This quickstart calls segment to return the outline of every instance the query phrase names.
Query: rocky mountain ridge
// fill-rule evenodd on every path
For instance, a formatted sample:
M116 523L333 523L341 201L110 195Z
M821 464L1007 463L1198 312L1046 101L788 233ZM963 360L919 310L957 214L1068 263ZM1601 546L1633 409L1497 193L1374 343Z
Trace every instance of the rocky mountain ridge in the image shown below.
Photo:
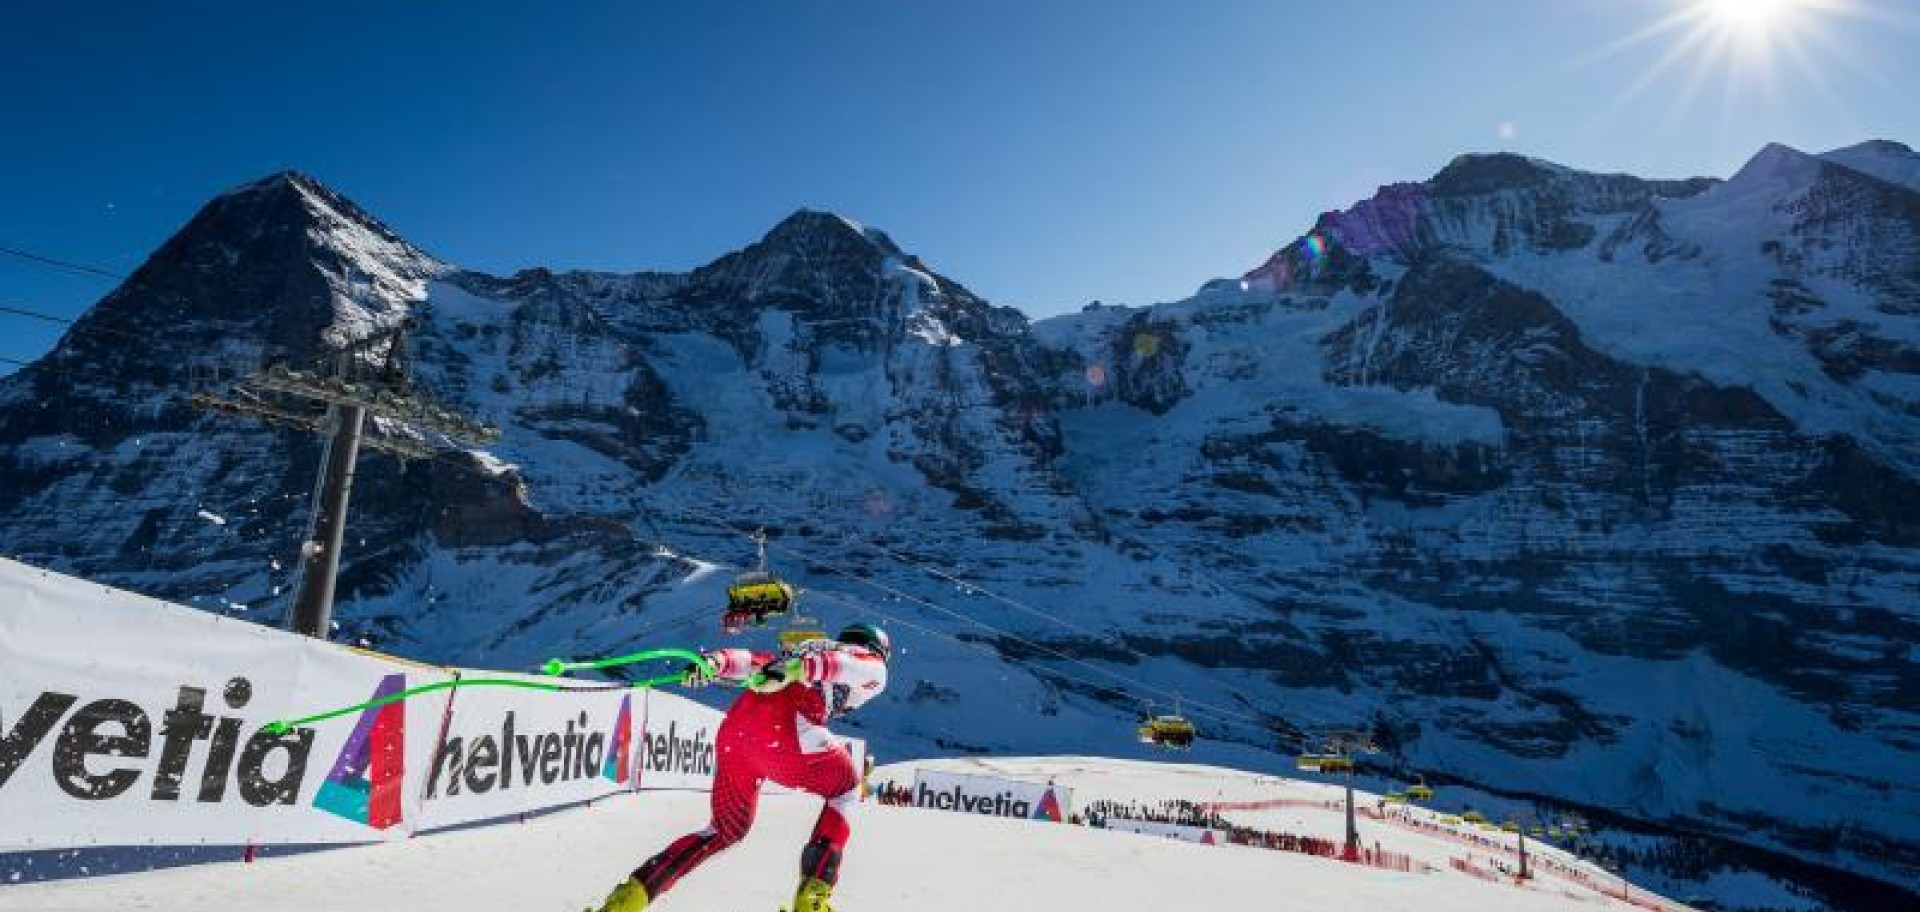
M342 634L420 658L513 668L652 638L715 643L714 605L730 569L751 558L742 532L765 525L823 621L881 616L905 642L903 679L863 724L899 752L993 749L1127 753L1131 713L1179 692L1220 759L1264 765L1312 729L1361 719L1391 748L1382 762L1494 792L1540 796L1920 886L1919 702L1920 449L1920 156L1879 142L1815 157L1771 146L1728 181L1597 176L1518 156L1470 156L1321 220L1259 267L1177 303L1097 309L1037 322L982 300L875 231L828 212L796 212L758 242L687 274L475 273L435 260L311 177L281 174L218 197L36 365L0 382L0 542L27 561L231 613L274 619L284 602L319 448L311 437L192 411L183 393L264 361L316 362L342 343L412 320L406 356L418 387L503 429L498 447L424 462L363 461L343 583Z

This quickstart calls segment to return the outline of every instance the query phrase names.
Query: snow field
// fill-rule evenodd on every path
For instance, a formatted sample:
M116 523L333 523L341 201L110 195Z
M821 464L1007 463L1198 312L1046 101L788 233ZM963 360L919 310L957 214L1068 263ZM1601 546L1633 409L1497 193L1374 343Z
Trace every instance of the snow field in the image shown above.
M953 912L1190 907L1196 899L1225 912L1357 908L1386 912L1507 912L1628 907L1596 895L1567 895L1562 884L1544 880L1529 888L1485 882L1445 868L1458 846L1363 820L1365 838L1436 863L1438 874L1403 874L1304 855L1234 846L1207 846L1088 828L869 804L858 813L836 904L846 912ZM334 910L572 910L590 906L646 856L706 821L707 795L688 791L626 795L528 821L432 835L401 842L267 860L0 888L0 911L74 912L193 908L197 912L330 912ZM1101 798L1145 802L1169 799L1241 801L1277 797L1330 797L1338 788L1210 768L1076 758L929 761L930 768L1013 777L1048 776L1075 789L1076 806ZM816 798L763 796L755 829L743 843L706 864L655 905L662 912L733 912L774 909L788 899L796 879L798 854L820 805ZM1309 829L1313 835L1338 835L1338 813L1289 809L1274 820L1248 818L1244 823ZM915 764L881 767L874 781L905 780Z
M909 762L877 768L873 782L911 783L915 768L1036 782L1050 782L1073 790L1073 810L1079 811L1100 800L1149 804L1169 800L1229 805L1261 802L1286 803L1283 807L1224 808L1221 815L1234 825L1336 841L1344 840L1345 816L1341 807L1317 807L1312 804L1344 801L1343 785L1263 775L1216 767L1089 758L1058 757L1005 759L979 758ZM1457 880L1471 880L1450 867L1452 859L1462 859L1485 871L1498 864L1516 868L1517 835L1481 830L1470 825L1439 825L1443 812L1417 807L1395 809L1428 824L1441 826L1438 833L1364 815L1376 807L1379 796L1356 788L1356 806L1362 813L1357 823L1364 846L1406 856L1435 870L1428 875L1408 875L1289 853L1235 846L1218 847L1229 851L1274 854L1347 870L1350 878L1412 879L1451 894ZM1536 862L1547 861L1560 869L1538 868L1536 878L1523 888L1501 883L1497 889L1532 898L1538 908L1556 908L1555 903L1582 903L1626 909L1634 906L1601 895L1596 885L1612 892L1620 887L1619 879L1550 845L1529 839L1527 849ZM1686 909L1630 884L1627 892L1668 910ZM1575 870L1590 878L1583 885L1566 875ZM1441 906L1406 905L1385 908L1431 909ZM1315 880L1333 875L1318 871L1307 875ZM1147 838L1114 832L1114 837Z

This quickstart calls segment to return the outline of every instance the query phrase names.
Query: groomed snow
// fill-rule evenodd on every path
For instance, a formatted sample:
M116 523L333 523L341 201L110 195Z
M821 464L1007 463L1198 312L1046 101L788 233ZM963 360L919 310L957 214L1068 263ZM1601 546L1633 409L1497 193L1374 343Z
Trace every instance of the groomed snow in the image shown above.
M1379 822L1362 821L1363 836L1440 867L1432 874L1400 873L1310 856L1235 846L1207 846L1097 829L869 804L859 814L835 903L846 912L953 912L1192 907L1197 899L1219 912L1348 909L1376 912L1549 912L1556 909L1631 908L1615 900L1544 877L1526 888L1475 879L1447 868L1447 858L1472 849ZM0 888L0 910L194 909L198 912L294 912L298 910L572 910L592 905L618 879L668 840L706 822L704 793L648 793L623 796L525 822L426 836L408 841L314 854L93 879ZM936 761L926 765L1021 778L1050 777L1076 788L1076 806L1100 798L1146 801L1333 796L1336 788L1211 768L1076 758ZM819 801L771 794L762 799L758 825L744 843L695 872L654 907L662 912L773 909L789 899L799 854ZM1339 813L1289 808L1250 824L1336 834ZM876 781L910 775L910 764L877 770Z

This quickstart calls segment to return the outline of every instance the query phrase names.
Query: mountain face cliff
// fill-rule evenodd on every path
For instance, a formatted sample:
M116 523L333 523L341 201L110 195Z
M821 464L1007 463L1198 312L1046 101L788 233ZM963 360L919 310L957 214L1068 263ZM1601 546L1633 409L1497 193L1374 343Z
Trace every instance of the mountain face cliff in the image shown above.
M826 212L796 212L758 242L689 273L471 272L433 258L310 177L280 174L216 198L37 364L0 381L0 546L30 562L228 613L276 622L285 609L320 448L315 437L192 410L188 395L265 363L322 364L342 345L406 323L405 358L415 387L503 430L498 446L421 462L363 456L341 584L340 635L413 657L510 668L647 641L717 644L716 612L728 574L754 557L744 532L769 530L774 568L812 590L802 603L829 626L860 618L890 621L903 648L894 686L858 723L891 755L995 749L1125 754L1141 701L1183 698L1213 757L1260 767L1326 725L1368 725L1384 746L1377 770L1417 770L1496 807L1496 794L1569 804L1713 845L1764 849L1779 880L1832 887L1817 865L1920 888L1920 155L1890 142L1814 156L1770 146L1728 181L1592 175L1517 156L1470 156L1334 214L1241 278L1211 282L1190 299L1147 307L1101 307L1038 322L979 298L876 231ZM1676 890L1713 890L1737 852L1672 873ZM1815 904L1785 891L1751 904Z

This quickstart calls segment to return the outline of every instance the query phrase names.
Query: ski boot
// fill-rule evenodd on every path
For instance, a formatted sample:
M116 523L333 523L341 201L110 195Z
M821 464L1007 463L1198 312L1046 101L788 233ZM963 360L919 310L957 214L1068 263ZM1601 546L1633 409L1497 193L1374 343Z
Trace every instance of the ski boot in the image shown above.
M828 902L833 886L817 878L807 877L801 881L794 897L790 912L833 912L833 908Z
M645 886L639 882L629 878L615 888L597 909L587 909L583 912L644 912L649 903L649 897Z

